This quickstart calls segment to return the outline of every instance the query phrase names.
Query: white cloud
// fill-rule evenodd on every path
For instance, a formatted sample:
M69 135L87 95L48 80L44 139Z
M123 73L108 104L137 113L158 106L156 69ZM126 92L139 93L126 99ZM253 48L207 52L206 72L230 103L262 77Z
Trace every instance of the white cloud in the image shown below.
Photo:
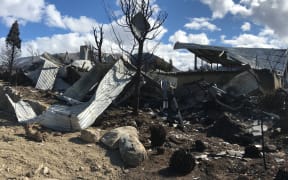
M55 27L66 28L66 27L62 19L61 14L56 8L54 4L49 4L46 8L46 24L51 27Z
M180 70L185 71L189 69L193 69L194 67L194 61L192 61L194 58L194 54L186 50L182 51L183 50L174 50L173 47L174 45L177 41L182 42L189 43L206 44L204 45L210 44L210 42L215 40L213 40L208 38L206 34L205 33L195 34L188 34L184 31L180 30L176 31L173 35L169 37L169 40L171 44L160 44L155 54L161 56L159 57L163 57L167 62L170 59L174 60L173 61L173 65L179 69Z
M216 31L220 31L221 29L216 26L216 25L209 22L211 20L208 18L203 17L199 18L192 18L189 23L188 23L183 26L189 29L196 30L203 30Z
M206 44L210 44L211 39L210 41L209 39L205 33L195 34L187 34L185 31L179 30L178 31L173 34L173 35L169 37L169 41L174 44L175 43L178 41L181 42L191 43Z
M99 25L97 21L95 19L84 16L80 16L79 18L72 17L67 15L63 15L56 9L55 5L51 4L48 4L46 8L46 17L45 21L47 26L61 28L70 30L71 32L86 33L91 32L92 28ZM168 31L162 25L159 29L160 33L157 37L157 39L159 39ZM149 2L152 4L154 9L158 11L159 7L155 4L154 5L154 1ZM151 22L149 23L154 23L153 18L150 18ZM120 20L124 20L123 17L119 17ZM115 25L114 27L118 26L119 25Z
M61 15L61 13L56 9L55 5L51 4L48 4L46 8L46 18L45 20L47 25L51 27L55 27L59 28L68 29L72 32L86 33L91 31L93 26L97 25L97 24L96 20L85 16L80 16L79 18L75 18L70 16L64 15L66 16Z
M260 33L258 34L261 36L275 36L275 34L274 30L271 29L267 27L263 29L262 29Z
M250 31L251 29L251 24L249 22L245 22L241 27L242 31Z
M233 0L201 0L201 2L209 6L209 7L212 11L212 17L215 18L222 18L228 13L230 13L234 15L240 15L247 16L251 14L250 10L240 4L235 4Z
M91 32L92 26L97 26L98 24L96 20L85 16L75 17L63 14L58 10L54 4L45 4L44 0L40 1L40 0L16 0L13 2L32 2L35 7L38 7L39 13L33 13L31 9L25 9L25 16L23 15L19 21L23 23L28 21L33 22L39 22L41 21L50 27L54 27L66 29L71 33L63 34L57 34L50 36L42 37L38 37L33 40L27 41L22 43L22 56L29 56L28 47L32 47L36 51L40 53L47 52L51 53L72 52L79 52L79 47L87 42L94 44L94 38ZM187 34L183 31L179 31L170 37L172 43L167 44L159 43L159 40L163 37L167 30L164 26L160 26L161 32L155 40L146 42L144 49L149 51L157 44L159 44L154 54L158 55L168 61L172 59L175 66L183 71L193 67L193 63L188 62L193 58L193 54L187 51L188 52L177 51L173 49L174 41L179 40L190 42L205 44L209 44L210 41L205 33L195 34ZM104 33L103 52L120 52L118 45L115 41L114 35L111 29L111 24L104 24ZM124 47L128 50L131 46L130 41L132 38L131 34L118 26L113 22L116 31L123 39ZM207 18L207 23L201 22L203 27L214 32L215 27L211 24ZM152 3L154 8L159 12L160 9L155 0L153 0ZM0 38L0 46L5 44L5 37ZM15 16L5 16L7 23L9 18L11 22ZM37 6L37 2L43 2L43 4ZM32 12L34 17L30 17L29 12ZM11 0L3 0L8 4ZM4 16L0 13L1 18L4 19ZM3 7L1 3L0 10ZM13 12L11 9L9 12Z
M259 47L263 48L266 47L270 47L272 46L267 44L267 39L264 37L260 37L256 35L250 34L241 34L240 36L234 37L231 39L226 39L225 36L222 36L221 39L223 43L231 45L234 47Z
M21 49L22 49L22 56L27 56L31 55L27 52L27 47L33 47L35 51L36 49L41 54L45 52L54 53L62 53L67 51L70 52L77 52L79 51L79 47L87 42L92 42L93 38L91 34L85 34L85 35L78 33L69 33L67 34L57 34L53 35L50 37L39 37L33 40L26 42L24 42Z
M225 35L221 36L221 39L222 43L231 45L235 47L242 47L261 48L284 48L287 44L287 42L285 46L285 42L273 33L273 30L272 30L268 28L263 28L257 35L251 34L247 34L245 33L238 36L236 36L231 39L226 39Z
M34 40L29 41L22 44L22 56L30 56L29 52L27 50L28 47L32 47L35 51L37 51L41 54L45 52L54 53L73 52L79 52L80 46L86 44L86 43L90 43L94 44L94 38L92 34L90 33L82 34L84 33L69 33L65 34L57 34L50 37L39 37ZM102 47L104 52L120 52L118 46L115 42L106 40L105 42L104 40Z
M0 13L0 17L3 22L9 27L12 23L14 21L18 19L19 23L25 24L27 22L39 22L42 18L43 13L45 8L45 1L43 0L1 0Z
M156 55L162 58L166 61L169 62L170 58L172 61L174 66L180 70L185 71L189 69L193 69L194 65L193 61L194 57L194 54L188 51L184 51L174 50L173 47L175 47L171 44L165 44L161 43L158 47L155 52L155 56Z
M252 4L252 2L251 1L252 18L255 22L264 26L267 26L275 31L275 33L282 37L284 37L282 36L288 37L288 21L284 18L288 16L288 1L286 0L261 1L259 0L257 6Z
M227 13L231 13L231 14L239 17L238 14L243 19L247 18L248 19L255 24L265 27L267 27L273 30L275 35L279 36L279 39L283 39L284 43L288 44L288 21L284 18L288 16L288 0L241 0L237 3L233 0L201 0L201 2L209 6L212 12L212 18L223 18Z
M28 42L22 43L22 56L30 56L29 52L27 51L27 47L33 47L33 49L41 54L44 52L55 53L59 53L68 51L69 52L78 52L80 45L84 44L88 42L94 43L93 35L90 33L69 33L67 34L60 34L54 35L50 37L40 37ZM187 51L186 52L173 50L174 43L167 44L159 43L155 40L156 41L147 41L145 45L145 50L150 52L156 45L158 45L154 53L167 61L172 58L174 66L181 70L187 70L193 68L193 64L191 60L194 56L193 54ZM121 52L117 44L114 39L110 37L110 39L105 39L103 43L103 52L110 52L117 53ZM109 25L104 25L104 31L107 32L105 36L109 36L108 32L111 26ZM127 48L129 46L125 41L124 46ZM6 38L2 38L4 42Z
M96 19L95 21L94 19L84 16L80 16L78 19L76 18L65 16L63 19L64 24L73 32L79 32L83 33L85 32L89 32L91 31L93 26L97 25Z
M2 37L0 39L0 48L4 46L5 44L5 42L6 38Z

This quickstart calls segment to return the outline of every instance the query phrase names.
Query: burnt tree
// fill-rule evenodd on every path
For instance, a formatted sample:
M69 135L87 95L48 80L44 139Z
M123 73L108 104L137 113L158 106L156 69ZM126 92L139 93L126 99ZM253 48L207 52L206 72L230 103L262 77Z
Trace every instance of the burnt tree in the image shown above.
M102 59L102 52L103 36L103 25L104 24L100 25L97 27L93 27L93 32L94 38L96 45L97 55L99 62L103 62Z
M21 40L19 36L20 35L18 22L16 20L12 25L8 34L5 41L6 43L6 54L8 55L4 61L6 63L8 70L8 75L10 80L11 80L12 72L15 61L15 58L17 58L17 56L20 56L21 46Z
M138 50L136 60L136 69L137 67L135 78L135 88L136 102L134 108L134 113L138 114L140 98L140 90L141 72L141 68L143 64L143 52L144 44L146 40L153 40L159 35L161 31L161 27L165 21L168 15L165 11L158 11L158 9L150 3L150 0L120 0L120 7L126 21L117 21L120 26L124 28L129 30L132 34L136 43Z

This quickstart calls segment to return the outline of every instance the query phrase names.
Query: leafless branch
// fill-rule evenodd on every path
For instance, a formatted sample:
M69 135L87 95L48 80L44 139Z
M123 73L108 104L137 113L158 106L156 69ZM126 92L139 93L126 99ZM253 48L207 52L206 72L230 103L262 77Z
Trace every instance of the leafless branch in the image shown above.
M104 32L103 31L103 24L102 24L97 27L93 27L93 32L94 38L96 45L97 54L99 62L102 62L102 52L103 36Z

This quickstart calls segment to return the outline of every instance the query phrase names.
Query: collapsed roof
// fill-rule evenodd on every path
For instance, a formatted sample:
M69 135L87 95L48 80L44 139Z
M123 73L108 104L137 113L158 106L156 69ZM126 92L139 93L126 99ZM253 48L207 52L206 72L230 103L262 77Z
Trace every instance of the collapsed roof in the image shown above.
M177 42L174 47L174 49L186 49L195 54L196 56L209 63L219 63L225 66L238 66L242 64L249 64L251 68L256 69L266 69L275 71L279 75L283 76L287 66L288 54L287 49L279 49L257 48L245 48L223 47L217 46L203 45L191 43L185 43Z
M6 95L14 110L19 122L24 123L31 123L38 122L42 125L46 127L50 128L54 130L65 131L75 131L79 130L84 129L92 125L100 114L114 101L123 90L127 84L131 81L135 73L136 72L128 68L122 60L118 60L105 75L99 83L97 89L93 95L88 102L78 103L71 106L70 105L54 104L49 107L46 111L43 111L41 115L37 116L30 104L23 101L14 102L10 97ZM74 90L79 92L83 89L78 88L74 88ZM87 79L87 76L81 77ZM95 78L95 71L93 76ZM84 81L80 79L79 81Z

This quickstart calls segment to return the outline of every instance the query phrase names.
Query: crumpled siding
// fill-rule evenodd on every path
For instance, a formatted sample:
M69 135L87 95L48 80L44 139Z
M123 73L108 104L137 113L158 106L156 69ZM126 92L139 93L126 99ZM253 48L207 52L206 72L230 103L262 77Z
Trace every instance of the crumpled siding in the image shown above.
M46 90L51 90L53 88L56 77L57 74L59 69L58 66L48 60L44 59L46 58L40 57L43 58L45 61L43 66L35 88L37 89Z
M44 126L55 130L64 131L74 131L84 129L92 125L95 121L98 116L102 114L102 113L123 90L126 85L131 81L132 77L135 73L128 70L128 69L124 64L122 60L118 60L114 65L107 73L100 82L96 92L89 102L84 103L77 105L72 106L58 105L53 105L40 115L33 119L29 120L29 122L33 122L37 121Z

